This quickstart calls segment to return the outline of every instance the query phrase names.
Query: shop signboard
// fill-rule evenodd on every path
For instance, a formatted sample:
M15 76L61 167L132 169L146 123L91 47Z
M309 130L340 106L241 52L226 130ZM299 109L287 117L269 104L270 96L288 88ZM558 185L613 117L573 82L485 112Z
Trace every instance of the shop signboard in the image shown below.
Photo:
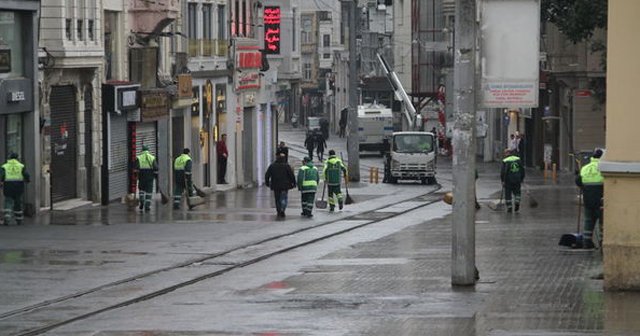
M152 90L145 90L140 92L140 106L141 120L142 122L155 121L169 116L169 97L167 92L162 89L154 89Z

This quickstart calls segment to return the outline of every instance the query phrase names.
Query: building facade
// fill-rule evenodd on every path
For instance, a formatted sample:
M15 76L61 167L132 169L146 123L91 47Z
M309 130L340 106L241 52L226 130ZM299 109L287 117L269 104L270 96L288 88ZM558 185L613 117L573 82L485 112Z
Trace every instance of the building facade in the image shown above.
M38 30L40 11L40 1L32 0L1 0L0 5L0 159L3 164L10 153L16 153L25 165L31 176L31 183L27 185L25 214L30 215L39 211L41 204L40 192L44 182L41 173L41 142L43 127L43 119L40 113L40 106L36 103L40 100L38 64Z

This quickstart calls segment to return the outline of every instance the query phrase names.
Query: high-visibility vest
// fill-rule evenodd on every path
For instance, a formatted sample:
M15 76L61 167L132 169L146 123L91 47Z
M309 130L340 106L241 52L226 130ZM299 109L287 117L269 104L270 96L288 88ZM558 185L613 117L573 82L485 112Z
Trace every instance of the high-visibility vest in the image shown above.
M324 175L324 178L328 185L340 185L341 177L341 172L346 169L346 168L340 159L334 156L330 156L325 162L323 171Z
M189 155L187 154L182 154L178 157L177 157L174 163L174 170L184 170L186 165L188 161L191 161L191 159Z
M317 188L317 183L318 171L316 167L302 166L300 169L304 172L302 186L304 190L305 189Z
M503 159L504 164L505 163L509 163L510 164L508 170L507 169L507 174L515 173L519 173L522 168L520 162L520 158L517 156L513 155Z
M581 168L580 174L583 185L587 186L590 185L603 185L604 179L599 170L598 165L600 160L596 158L591 158L590 163Z
M155 156L149 153L149 151L144 151L137 157L139 166L140 169L152 169L153 167L153 163L155 160Z
M2 167L5 173L5 181L14 181L19 182L24 180L23 171L24 165L16 159L9 159Z

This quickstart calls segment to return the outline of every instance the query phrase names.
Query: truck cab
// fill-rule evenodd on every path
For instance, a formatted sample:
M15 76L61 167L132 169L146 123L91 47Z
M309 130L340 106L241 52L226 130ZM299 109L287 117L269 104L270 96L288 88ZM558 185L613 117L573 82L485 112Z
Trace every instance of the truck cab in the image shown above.
M437 141L435 136L432 132L412 131L405 131L403 132L394 132L391 137L384 163L384 181L388 183L396 183L400 180L416 180L422 182L422 184L436 184L436 179Z

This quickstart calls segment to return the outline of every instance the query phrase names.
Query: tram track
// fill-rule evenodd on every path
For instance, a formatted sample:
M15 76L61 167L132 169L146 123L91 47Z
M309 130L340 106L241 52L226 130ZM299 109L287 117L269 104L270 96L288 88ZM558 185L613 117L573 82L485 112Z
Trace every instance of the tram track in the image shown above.
M99 286L4 313L0 314L0 328L11 327L12 320L17 320L19 327L11 331L11 335L22 336L39 335L72 323L90 318L103 313L153 299L180 289L268 259L295 249L303 247L399 216L409 211L413 211L427 206L441 200L437 193L442 187L437 184L434 189L426 193L368 210L285 233L248 243L220 252L140 274ZM412 203L404 212L379 212L404 203ZM122 297L121 293L129 293L133 293L130 298ZM82 309L83 304L92 308L86 310ZM166 279L175 282L168 285ZM74 306L78 311L69 308ZM43 324L37 321L48 321Z

